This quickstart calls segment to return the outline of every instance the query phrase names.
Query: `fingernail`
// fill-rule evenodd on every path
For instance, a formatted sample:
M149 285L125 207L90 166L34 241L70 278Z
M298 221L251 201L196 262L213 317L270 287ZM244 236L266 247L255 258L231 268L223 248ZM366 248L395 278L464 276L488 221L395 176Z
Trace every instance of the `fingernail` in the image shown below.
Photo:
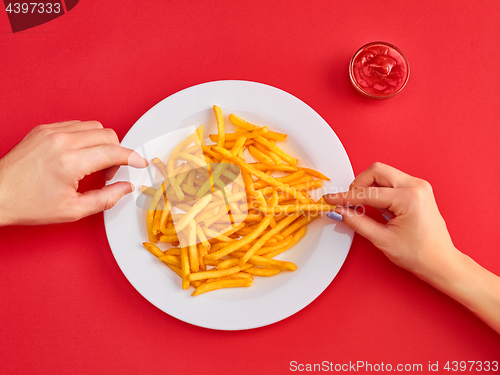
M390 221L390 218L384 214L381 215L388 221Z
M125 195L132 193L135 189L135 186L132 184L131 184L125 189L124 194Z
M137 153L136 152L132 152L129 157L128 164L133 167L136 168L143 168L149 165L148 164L148 163L146 159L145 159Z
M341 214L331 211L333 212L329 212L325 215L329 218L336 221L341 222L343 220L343 216Z

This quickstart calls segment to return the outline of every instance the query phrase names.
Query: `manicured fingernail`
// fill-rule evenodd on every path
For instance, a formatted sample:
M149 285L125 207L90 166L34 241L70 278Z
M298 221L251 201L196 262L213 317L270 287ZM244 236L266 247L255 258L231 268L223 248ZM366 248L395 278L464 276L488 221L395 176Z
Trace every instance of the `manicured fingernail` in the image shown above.
M132 152L129 157L128 164L133 167L136 168L143 168L147 166L148 164L147 160L145 159L137 153L136 152Z
M342 215L336 212L332 211L333 212L329 212L325 215L329 218L336 221L341 222L343 219Z
M390 218L384 214L381 215L388 221L390 221Z

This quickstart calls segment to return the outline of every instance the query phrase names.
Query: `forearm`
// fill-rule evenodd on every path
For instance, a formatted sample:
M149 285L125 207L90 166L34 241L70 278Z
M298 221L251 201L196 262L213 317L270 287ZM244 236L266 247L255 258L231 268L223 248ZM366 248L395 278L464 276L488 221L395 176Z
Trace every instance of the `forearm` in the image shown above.
M497 332L500 333L500 277L483 268L468 256L462 253L457 250L453 255L453 259L447 259L446 263L439 264L430 272L426 274L418 275L423 279L441 291L462 304L474 313Z

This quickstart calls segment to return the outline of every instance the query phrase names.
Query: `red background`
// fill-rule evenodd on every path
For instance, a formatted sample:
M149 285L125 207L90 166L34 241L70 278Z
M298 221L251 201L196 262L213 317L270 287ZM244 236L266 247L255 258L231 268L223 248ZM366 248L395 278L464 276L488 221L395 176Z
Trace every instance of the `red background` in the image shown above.
M500 274L496 215L499 204L500 167L499 156L500 8L497 0L476 2L423 0L371 2L361 1L160 1L139 2L83 0L68 14L39 27L13 34L4 11L0 12L0 156L6 152L35 125L65 120L98 120L122 137L141 115L159 101L181 89L207 81L233 79L257 81L283 89L305 101L330 124L347 149L356 175L375 161L384 162L432 182L439 205L457 247L496 274ZM192 326L172 318L147 302L128 282L113 259L105 234L102 213L71 224L0 228L0 373L5 374L32 374L147 373L155 371L178 374L213 373L289 373L290 361L302 363L365 361L372 363L419 363L476 360L500 360L500 337L465 308L391 263L365 239L356 235L348 258L332 284L312 304L290 318L267 327L241 332L219 332ZM402 93L387 101L373 101L355 93L348 79L348 60L361 45L376 40L392 42L405 52L412 68L409 83ZM90 189L103 183L93 176L83 184Z

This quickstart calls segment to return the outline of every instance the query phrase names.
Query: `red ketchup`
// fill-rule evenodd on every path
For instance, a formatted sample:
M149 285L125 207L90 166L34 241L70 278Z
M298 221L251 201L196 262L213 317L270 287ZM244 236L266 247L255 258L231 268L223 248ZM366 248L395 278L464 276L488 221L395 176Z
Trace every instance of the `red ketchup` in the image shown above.
M353 85L360 93L371 98L378 99L384 99L392 97L401 91L407 83L409 76L409 66L405 56L396 46L383 42L372 42L360 48L356 53L351 60L349 70L350 78Z

